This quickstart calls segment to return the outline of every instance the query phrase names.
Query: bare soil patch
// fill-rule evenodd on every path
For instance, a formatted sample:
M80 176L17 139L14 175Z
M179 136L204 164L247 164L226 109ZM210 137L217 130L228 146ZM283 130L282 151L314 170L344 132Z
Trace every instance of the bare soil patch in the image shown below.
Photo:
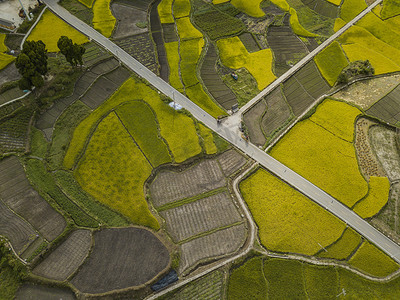
M161 171L150 186L150 191L153 202L157 208L158 207L177 200L193 196L219 188L226 185L226 180L218 164L213 160L204 160L199 163L189 168L182 172L165 171Z
M18 159L14 156L0 160L0 168L2 171L0 175L0 197L6 205L34 226L47 240L51 241L61 234L66 226L66 222L62 216L57 212L33 189L25 175L24 169Z
M89 253L92 241L91 236L91 232L88 230L76 230L70 234L70 236L36 267L33 271L34 274L45 277L50 279L62 281L66 279L77 270Z
M333 97L344 100L348 102L353 103L359 106L365 110L371 107L377 100L382 98L397 86L400 82L400 75L391 75L393 76L380 77L366 80L358 81L350 85L344 89L334 94Z
M137 23L141 23L143 24L147 23L147 12L136 8L118 3L112 3L111 8L114 16L117 20L117 25L113 33L113 38L119 38L128 36L140 33L148 32L148 28L141 28L137 26Z
M36 299L45 300L53 300L57 299L68 300L72 300L76 299L75 295L71 290L52 287L43 286L30 284L24 284L18 289L16 296L16 300L38 300Z
M178 36L175 29L175 23L164 23L163 25L162 23L162 28L164 40L167 43L171 42L178 41Z
M21 77L21 76L18 72L17 68L15 67L15 63L11 63L13 64L10 64L5 68L0 71L0 86L1 86L6 82L15 81L20 79ZM1 103L1 99L0 101Z
M237 251L243 244L246 238L246 229L244 223L236 226L223 229L209 235L197 238L185 243L181 247L182 251L179 269L179 272L182 273L190 267L194 267L201 262L205 261L208 259L215 258L231 254Z
M160 240L150 231L142 228L132 228L106 229L99 231L94 234L95 245L89 257L78 272L71 281L81 292L95 294L141 285L151 280L166 269L170 261L169 252Z
M261 100L243 115L243 119L246 126L248 130L250 141L258 146L262 146L266 143L266 139L260 125L261 120L262 116L267 108L266 103L262 100Z
M240 168L247 162L246 158L237 151L233 149L231 150L226 151L218 156L217 159L221 166L223 172L226 177L228 177L238 170Z
M159 17L157 7L162 0L157 0L151 5L150 16L150 29L152 36L154 42L156 46L157 55L158 59L158 67L156 74L160 76L164 81L169 82L169 68L164 42L161 23Z
M173 238L175 242L178 242L207 231L225 226L242 220L238 211L234 205L228 193L224 192L204 198L188 204L180 206L176 208L161 212L161 216L166 220L167 226L167 230Z

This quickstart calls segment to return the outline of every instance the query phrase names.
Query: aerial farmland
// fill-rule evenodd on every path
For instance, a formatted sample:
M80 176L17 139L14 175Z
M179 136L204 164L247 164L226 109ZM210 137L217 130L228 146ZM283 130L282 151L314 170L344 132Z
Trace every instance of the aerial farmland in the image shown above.
M400 0L5 0L0 3L0 299L208 299L400 299Z

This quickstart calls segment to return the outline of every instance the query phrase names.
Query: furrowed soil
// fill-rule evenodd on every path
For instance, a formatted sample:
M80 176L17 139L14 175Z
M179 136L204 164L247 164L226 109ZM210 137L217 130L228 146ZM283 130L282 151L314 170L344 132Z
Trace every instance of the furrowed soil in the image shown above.
M370 107L366 112L368 114L378 118L393 125L397 124L400 120L400 84L381 99Z
M62 281L66 279L77 270L89 253L92 241L91 236L91 232L88 230L76 230L59 246L33 270L33 274L35 274L47 278L55 280Z
M50 241L54 239L62 233L66 225L66 222L62 215L55 211L31 186L25 174L24 169L19 161L16 157L10 157L0 161L0 168L3 172L0 176L0 197L4 202L8 206L14 211L34 226L46 239Z
M129 228L105 229L94 233L94 237L95 245L89 257L71 281L74 286L83 293L96 294L141 285L151 280L166 269L170 261L169 252L163 244L153 233L146 229L131 227Z
M219 162L222 169L222 171L225 175L227 177L231 175L244 165L247 162L245 157L238 152L234 150L228 150L217 157L218 162Z
M249 135L250 141L258 146L262 146L266 143L266 139L260 125L261 119L267 108L265 101L261 100L243 115L243 120L247 127Z

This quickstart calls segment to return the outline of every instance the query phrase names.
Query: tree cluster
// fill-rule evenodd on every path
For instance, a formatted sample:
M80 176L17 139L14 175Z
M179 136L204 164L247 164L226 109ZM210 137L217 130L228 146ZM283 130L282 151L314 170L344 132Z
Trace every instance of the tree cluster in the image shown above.
M369 61L370 60L361 61L363 60L360 60L352 62L345 68L344 68L338 78L338 84L343 84L347 83L353 78L360 76L369 76L374 74L375 73L374 69Z
M84 54L86 49L82 46L75 43L73 43L71 39L65 36L61 36L58 41L57 45L60 50L60 52L64 55L66 59L72 66L81 65L83 64L82 60L83 54Z
M0 270L8 268L12 269L16 274L18 274L21 279L25 278L27 273L27 269L24 264L17 259L12 253L12 252L5 242L6 241L1 238L0 239Z

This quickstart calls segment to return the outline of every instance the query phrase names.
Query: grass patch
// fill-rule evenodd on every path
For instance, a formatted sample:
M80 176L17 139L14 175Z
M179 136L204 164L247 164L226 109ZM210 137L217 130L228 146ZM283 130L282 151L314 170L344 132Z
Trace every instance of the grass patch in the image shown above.
M121 105L117 108L116 112L128 131L134 139L149 160L153 167L156 167L162 164L167 163L172 161L167 146L160 136L157 122L156 121L156 117L150 108L145 102L139 101L133 101Z
M214 143L216 146L218 150L218 152L222 152L230 148L231 148L231 144L229 143L218 135L218 134L212 131L212 134L214 138Z
M207 127L202 124L199 124L199 128L201 139L202 137L204 147L206 152L206 154L214 154L218 152L217 146L215 145L214 141L214 137L211 130Z
M349 207L352 207L356 202L367 194L368 188L367 183L360 173L358 166L355 150L353 144L348 141L353 141L355 116L361 113L357 109L345 103L331 100L327 100L317 107L316 113L311 116L311 118L298 123L283 137L271 151L271 155Z
M90 8L92 7L95 0L78 0L78 1L87 7Z
M335 41L322 51L316 55L314 59L322 75L327 81L331 86L333 86L341 72L344 68L348 66L348 62L346 57L343 52L338 42Z
M1 281L0 288L0 296L2 300L10 300L15 299L15 296L18 289L22 284L23 282L18 273L8 266L1 266L0 271L0 283Z
M248 15L253 17L258 18L265 16L265 14L261 8L260 7L261 2L265 1L263 0L231 0L231 4L240 10Z
M45 199L49 197L57 203L62 209L65 212L71 217L78 226L81 226L94 228L98 227L98 223L84 212L63 193L56 184L54 179L51 174L47 172L45 167L42 161L35 159L28 159L26 163L26 172L29 178L33 183L36 187L40 193Z
M264 264L264 271L265 277L268 282L268 298L273 299L307 299L303 279L303 267L302 262L283 259L269 259Z
M290 8L290 24L293 31L296 35L308 37L314 37L318 36L318 35L308 31L300 24L296 10L294 8Z
M69 37L74 43L81 44L87 43L89 41L87 37L79 32L59 18L53 14L50 10L46 10L43 14L40 20L26 40L33 40L35 41L42 40L45 45L48 52L58 52L59 50L57 44L59 38L64 35Z
M186 93L187 95L192 101L203 109L215 118L216 118L221 115L226 115L225 111L218 106L213 101L204 90L200 83L197 84L188 88L186 88Z
M74 173L75 177L82 188L101 202L129 218L134 224L143 225L158 230L159 226L158 222L151 213L144 196L143 186L145 181L151 173L151 166L137 147L128 133L114 112L112 112L100 122L91 138L86 150Z
M262 271L263 265L263 261L262 257L254 257L246 262L241 266L232 270L229 278L227 292L227 299L237 300L258 299L262 300L267 298L267 283Z
M233 38L222 39L217 41L220 57L223 64L228 67L235 69L239 69L245 67L257 81L259 90L262 90L276 78L272 71L272 60L273 62L272 52L270 49L266 49L252 53L249 53L239 38L240 37L231 37Z
M383 19L386 19L400 14L400 2L397 0L383 0L383 6L381 11L381 15Z
M362 11L367 8L366 2L363 0L344 0L341 6L340 13L340 18L347 22L351 21L354 17L355 17Z
M390 187L390 183L387 177L379 177L371 176L369 181L370 189L368 195L364 199L357 203L353 209L355 212L363 218L370 218L377 214L386 204L388 200Z
M383 277L387 276L391 274L399 269L399 265L388 256L371 243L365 241L349 261L350 265L364 272L373 276L379 277Z
M303 273L306 290L309 299L337 299L336 295L340 294L339 293L338 276L337 270L331 267L311 265L307 264L303 264Z
M65 171L60 170L54 173L54 177L57 183L65 194L76 203L83 208L97 219L103 225L114 227L126 226L130 224L129 223L126 218L102 204L95 200L95 199L85 192L82 189L76 181L72 173Z
M173 13L175 18L180 18L189 16L191 9L191 5L190 0L174 0L173 7Z
M112 33L115 26L116 20L111 11L110 6L110 2L113 0L97 0L94 2L93 9L93 27L106 37L110 37Z
M167 57L170 72L169 73L169 81L172 86L176 89L180 91L183 91L183 85L180 77L179 70L180 59L179 52L179 43L177 40L176 42L164 43L165 46Z
M158 12L161 23L173 23L175 22L172 14L172 5L174 0L162 0L157 7Z
M30 148L30 152L32 156L36 156L41 158L45 158L47 150L47 146L48 146L47 142L42 132L38 129L32 126L31 131Z
M1 70L7 66L15 60L15 57L4 53L0 53L0 70Z
M191 22L189 17L182 17L184 18L177 19L176 22L177 29L179 36L181 40L190 39L195 39L202 38L203 36L201 32L197 29L195 28Z
M264 170L260 169L244 181L240 183L240 189L258 226L261 243L269 250L281 252L290 252L311 255L317 253L320 249L336 241L341 235L346 226L345 224L335 217L297 191Z
M325 248L328 251L322 251L316 256L320 257L329 258L340 260L344 260L347 259L361 242L361 236L352 229L347 227L341 238L331 245Z

